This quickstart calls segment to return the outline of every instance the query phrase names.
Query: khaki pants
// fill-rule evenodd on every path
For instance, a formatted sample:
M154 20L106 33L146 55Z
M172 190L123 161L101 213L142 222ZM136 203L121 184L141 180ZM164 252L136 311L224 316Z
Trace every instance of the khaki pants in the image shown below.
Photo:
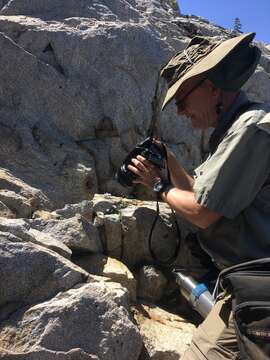
M234 329L231 308L231 302L229 296L224 299L217 301L210 313L200 326L195 330L191 345L184 354L180 360L233 360L240 359L236 336Z

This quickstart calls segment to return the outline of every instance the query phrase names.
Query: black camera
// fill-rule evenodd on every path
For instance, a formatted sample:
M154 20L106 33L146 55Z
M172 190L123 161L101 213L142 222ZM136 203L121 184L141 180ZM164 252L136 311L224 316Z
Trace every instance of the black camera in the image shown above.
M164 146L159 146L154 142L152 137L148 137L142 142L136 145L136 146L128 155L121 166L117 171L116 178L122 186L131 186L135 178L136 180L136 175L128 169L128 165L131 164L131 158L135 158L139 155L141 155L160 169L165 168L166 155L166 151Z

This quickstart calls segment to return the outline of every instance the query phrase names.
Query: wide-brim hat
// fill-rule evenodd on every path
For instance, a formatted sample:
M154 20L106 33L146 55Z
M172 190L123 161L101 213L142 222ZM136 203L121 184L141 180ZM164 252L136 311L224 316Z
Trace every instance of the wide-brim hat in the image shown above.
M254 72L260 57L261 51L255 46L250 45L255 36L255 33L248 33L228 39L224 41L219 41L214 38L204 37L194 37L187 46L185 50L175 55L161 70L161 76L166 78L168 85L168 89L162 106L162 110L171 101L182 86L191 78L205 74L205 77L210 79L214 84L222 89L229 91L235 91L241 88L241 87Z

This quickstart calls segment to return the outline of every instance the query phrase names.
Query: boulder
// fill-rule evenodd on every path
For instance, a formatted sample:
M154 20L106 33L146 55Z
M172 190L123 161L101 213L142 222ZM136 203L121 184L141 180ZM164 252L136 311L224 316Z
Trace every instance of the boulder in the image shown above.
M21 241L31 242L35 242L35 237L33 236L29 233L30 227L30 226L25 220L21 219L12 219L0 218L0 231L3 232L10 233L17 237L21 239Z
M112 257L122 259L123 255L123 240L121 218L121 208L126 207L128 203L125 198L120 198L114 197L109 194L96 194L93 199L93 219L94 223L98 228L103 240L104 251Z
M30 226L25 220L21 219L10 219L0 218L0 231L12 241L11 235L14 235L15 240L21 242L31 242L45 247L46 248L56 251L59 254L67 258L71 258L72 251L66 246L61 242L57 240L52 236L43 233L35 229L30 228Z
M68 247L63 243L60 241L45 233L39 231L35 229L30 229L29 232L35 239L35 241L31 241L39 245L43 246L56 252L62 256L68 259L70 259L71 258L72 252L69 247Z
M29 223L33 228L51 236L55 239L60 241L68 247L73 251L82 252L102 252L102 245L97 228L90 222L80 215L77 215L70 218L61 220L47 220L37 219L29 220Z
M7 190L0 190L0 201L4 203L16 216L18 218L27 218L31 216L32 208L31 204L28 199L23 196L20 195L13 191Z
M160 308L153 305L146 305L142 304L133 308L136 320L138 324L143 339L144 347L143 353L141 355L140 360L146 360L150 359L161 360L179 360L191 342L193 330L196 329L194 325L188 322L179 316L168 312Z
M10 242L8 234L0 233L0 264L1 262L0 275L1 288L0 295L0 319L3 320L12 312L24 306L47 299L62 291L66 290L81 282L86 281L88 274L80 268L54 252L34 244L16 241L14 235Z
M75 359L76 354L78 359L91 359L90 354L95 354L98 358L106 360L137 360L141 351L142 341L138 330L131 320L126 305L126 294L122 287L116 287L113 283L107 284L95 281L60 293L51 299L23 309L12 314L7 321L2 322L0 326L0 347L6 351L22 354L37 355L40 350L46 350L41 359L51 358L48 352L59 352L58 357L65 359ZM68 353L73 349L75 354Z
M146 300L153 303L157 303L161 299L168 284L168 280L161 271L150 265L146 265L141 267L136 276L137 280L138 286L137 294L140 299Z
M83 201L77 204L66 204L64 208L55 210L51 213L52 217L54 217L60 219L65 219L73 217L78 214L82 216L88 220L92 220L92 208L93 206L91 201L87 200L83 200Z
M136 281L134 277L127 267L122 263L116 259L100 255L92 254L94 255L89 255L73 257L72 260L75 264L81 267L86 271L92 274L107 277L113 281L119 283L128 290L130 302L133 303L136 301Z
M2 168L0 171L0 182L1 192L0 196L1 200L7 207L11 209L15 216L20 217L29 217L31 214L33 212L40 207L50 207L50 203L47 197L39 189L29 185L24 181L13 174L8 170ZM12 144L12 136L16 136L16 132L9 128L8 133L2 132L1 149L1 155L3 156L9 151ZM8 154L8 158L11 160L12 154ZM2 126L0 123L0 127Z
M164 261L172 260L176 250L179 237L175 225L175 220L170 208L167 204L160 202L159 207L160 212L153 231L151 240L151 244L148 243L152 225L156 217L156 202L152 201L143 201L112 196L104 194L96 194L93 200L94 222L98 228L103 237L104 247L107 251L108 255L116 257L125 263L131 270L137 264L153 262L153 252L157 259ZM179 227L187 229L186 223L178 218ZM152 252L150 251L150 245Z

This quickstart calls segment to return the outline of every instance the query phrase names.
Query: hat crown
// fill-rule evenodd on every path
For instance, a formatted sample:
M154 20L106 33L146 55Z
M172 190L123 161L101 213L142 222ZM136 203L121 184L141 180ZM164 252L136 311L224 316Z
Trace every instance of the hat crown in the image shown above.
M211 52L221 41L214 38L197 36L192 38L185 50L177 53L168 63L161 71L161 76L165 78L169 86L172 86L179 78L183 76L197 63Z
M204 37L196 36L190 41L186 49L176 54L161 70L160 75L166 79L168 83L168 90L162 108L164 108L172 100L176 93L185 82L191 78L204 76L213 82L218 88L228 91L234 91L239 90L252 74L255 70L260 58L261 53L258 47L250 45L256 33L249 33L225 40L221 40L213 37Z

